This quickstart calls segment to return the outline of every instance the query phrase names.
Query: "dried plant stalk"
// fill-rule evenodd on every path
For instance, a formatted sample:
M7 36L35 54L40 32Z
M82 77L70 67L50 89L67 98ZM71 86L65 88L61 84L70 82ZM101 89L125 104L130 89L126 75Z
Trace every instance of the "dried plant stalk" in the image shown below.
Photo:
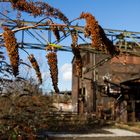
M49 44L49 45L46 46L46 51L56 51L57 49L57 48Z
M59 30L64 33L63 34L66 38L66 32L63 26L59 26Z
M79 46L77 45L78 39L78 34L76 30L74 28L71 32L72 42L72 46L71 44L73 55L74 53L75 59L75 67L76 71L75 75L82 77L82 60L81 55L79 50Z
M77 46L78 38L78 34L76 30L74 28L71 32L72 41L72 45L75 46Z
M118 48L114 45L113 45L112 41L109 40L106 36L104 31L100 25L99 27L101 36L104 43L104 45L106 49L106 50L111 56L118 55L119 55L120 51L119 48Z
M49 52L46 56L46 57L48 60L48 64L50 68L50 72L51 76L54 89L56 93L59 93L58 84L58 73L57 60L57 56L56 52L50 51L52 52Z
M19 64L19 60L18 49L18 45L15 37L14 32L11 31L8 27L4 27L4 31L3 35L6 49L7 50L10 61L10 65L11 64L14 76L17 76L19 73L19 67L18 69Z
M18 0L10 0L10 2L15 3L13 4L17 3Z
M47 16L50 16L56 18L58 18L68 24L69 22L67 17L59 10L55 8L54 8L48 4L43 2L28 2L25 0L20 0L15 3L13 1L12 4L13 8L17 8L16 9L30 13L34 16L36 16L34 17L43 15Z
M93 47L97 49L99 49L100 48L102 43L99 29L98 23L94 17L95 16L93 16L89 13L82 13L80 16L81 20L83 17L86 21L85 32L85 37L87 37L91 36L92 42L91 46L92 44L92 48Z
M59 28L55 25L51 25L50 29L51 29L53 33L56 38L56 39L59 43L60 39Z
M80 53L78 45L77 47L72 45L72 51L75 57L75 62L76 68L75 66L76 71L76 75L82 77L82 68L83 64L82 63L82 59Z
M82 13L80 16L81 20L83 17L86 21L85 32L85 37L87 37L91 36L92 41L91 46L97 49L98 50L100 50L108 53L113 56L118 54L119 51L117 49L113 44L106 36L102 28L100 27L102 26L99 26L97 21L96 20L94 16L93 16L89 13Z
M32 66L34 69L38 78L39 82L42 83L42 78L39 66L33 54L32 54L28 57L32 65Z

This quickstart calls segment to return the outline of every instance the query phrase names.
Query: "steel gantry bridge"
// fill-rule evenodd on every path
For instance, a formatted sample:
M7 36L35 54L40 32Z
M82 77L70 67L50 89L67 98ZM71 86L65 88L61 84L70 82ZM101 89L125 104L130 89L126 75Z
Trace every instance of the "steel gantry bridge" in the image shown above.
M32 21L20 21L11 19L0 12L0 13L3 17L4 18L0 18L0 23L1 27L6 26L15 31L19 38L20 35L20 39L18 41L19 47L26 49L36 49L45 50L45 47L49 44L60 44L60 46L57 50L71 52L71 44L65 44L66 41L69 37L70 39L70 30L71 30L75 29L78 33L78 35L80 42L81 46L80 49L84 51L89 51L94 53L98 53L95 49L90 47L90 39L85 39L84 34L84 28L83 26L79 26L71 25L69 29L67 27L63 28L65 29L65 35L60 32L60 38L59 42L55 39L49 26L45 26L42 22L39 26L38 22ZM140 32L136 32L123 30L105 29L104 29L106 36L116 45L121 49L126 52L138 55L139 56L140 56L140 52L137 52L136 47L140 47ZM3 46L4 46L4 44L2 36L3 31L1 29L0 31L0 45ZM85 43L86 47L83 47Z

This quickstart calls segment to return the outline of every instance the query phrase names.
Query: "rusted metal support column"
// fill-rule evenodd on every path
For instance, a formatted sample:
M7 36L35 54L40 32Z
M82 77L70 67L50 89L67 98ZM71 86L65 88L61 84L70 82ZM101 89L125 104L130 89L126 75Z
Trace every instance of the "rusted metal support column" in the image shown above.
M93 87L93 112L96 112L96 94L97 84L96 79L97 81L96 76L96 69L94 69L93 74L93 79L92 83ZM96 64L96 55L94 52L93 57L93 63L95 67Z
M132 117L132 122L135 122L136 121L135 112L135 100L132 100L132 115L131 113Z
M84 72L83 74L83 68L82 71L82 77L78 80L80 80L80 86L78 96L79 94L78 98L79 112L79 114L84 114L84 100L85 96L84 89L84 80L83 76Z
M97 85L96 81L92 81L93 89L93 112L96 112L96 93Z

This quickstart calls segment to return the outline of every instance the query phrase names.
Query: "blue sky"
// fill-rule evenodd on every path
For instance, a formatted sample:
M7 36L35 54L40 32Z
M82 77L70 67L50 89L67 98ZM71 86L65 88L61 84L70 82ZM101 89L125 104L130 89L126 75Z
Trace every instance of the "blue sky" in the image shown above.
M54 7L59 9L68 17L70 21L78 17L79 17L82 12L89 12L93 15L94 15L99 24L104 28L116 29L132 31L140 31L140 19L139 15L140 11L140 0L68 0L45 0L43 1L48 3ZM60 90L70 90L71 88L71 61L73 56L72 53L60 52L58 52L59 74L59 86ZM34 51L34 53L39 60L40 62L41 70L44 76L45 77L46 77L45 81L43 85L44 89L51 90L52 88L51 84L51 80L48 73L49 73L49 69L45 57L46 53L41 51ZM0 8L7 8L5 3L0 3ZM64 40L63 44L70 45L70 40ZM23 16L28 17L28 14L23 14ZM79 21L78 23L79 25L84 22ZM11 14L10 17L13 17L12 12ZM31 17L29 18L33 20ZM32 70L33 76L34 74ZM21 54L24 55L26 54ZM42 56L41 58L39 57Z
M52 0L47 2L51 3L50 4L60 9L61 9L62 13L63 11L67 17L71 20L79 16L82 11L87 12L89 12L95 16L99 23L103 28L107 28L120 29L125 30L140 31L140 20L139 16L140 10L140 1L138 0L68 0L70 1L62 0Z

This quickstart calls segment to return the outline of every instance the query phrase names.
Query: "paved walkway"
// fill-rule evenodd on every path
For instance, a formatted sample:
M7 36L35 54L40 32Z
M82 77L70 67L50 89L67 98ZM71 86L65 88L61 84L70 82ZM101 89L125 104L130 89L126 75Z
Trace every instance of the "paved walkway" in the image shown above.
M49 134L50 137L54 137L61 138L66 137L64 138L68 137L67 138L73 137L71 138L77 138L78 136L78 138L82 137L80 138L84 137L88 138L95 137L140 137L140 134L130 131L116 128L115 129L111 128L105 128L107 129L102 129L109 132L112 134L102 134L98 133L86 134Z

